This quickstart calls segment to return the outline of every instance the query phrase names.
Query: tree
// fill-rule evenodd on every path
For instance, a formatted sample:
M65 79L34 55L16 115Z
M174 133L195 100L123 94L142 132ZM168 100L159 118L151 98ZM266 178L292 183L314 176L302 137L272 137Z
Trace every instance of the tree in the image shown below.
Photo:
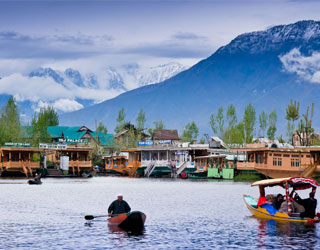
M288 140L288 141L292 140L291 141L293 145L293 131L295 131L295 126L294 122L299 119L299 113L300 103L295 101L294 100L294 104L291 99L286 109L286 117L285 117L288 122L287 130Z
M199 130L194 121L191 121L193 122L187 124L183 132L182 136L182 140L186 142L189 142L197 139L199 132Z
M124 108L121 108L118 113L117 122L118 123L115 129L115 132L118 133L123 129L126 123L124 120L125 120L125 113Z
M99 123L96 129L96 130L97 135L100 131L102 134L107 134L108 132L107 128L100 120Z
M214 134L217 134L218 132L218 136L222 139L223 139L224 133L224 121L223 108L221 105L218 110L218 112L216 116L215 116L212 114L211 113L210 120L210 125Z
M49 105L48 107L42 108L40 109L39 113L34 113L34 114L31 121L31 131L28 133L31 133L32 142L33 146L37 146L41 142L51 142L50 134L48 131L48 126L55 126L59 125L59 120L57 112L51 107Z
M259 116L259 123L260 131L262 132L262 136L265 137L265 131L267 127L267 118L268 120L267 113L263 111L262 111Z
M159 121L154 121L153 123L155 127L155 130L161 130L165 129L165 125L163 121L161 120Z
M237 122L236 110L234 106L231 104L230 104L227 109L226 120L227 118L228 128L232 128L231 129L235 127Z
M269 121L268 119L269 126L267 132L268 139L273 140L275 139L276 128L277 116L276 111L272 111L269 115Z
M202 137L200 140L199 144L205 144L205 138Z
M1 111L0 124L0 138L1 144L5 143L6 142L17 142L21 141L21 130L20 117L19 113L18 108L13 97L9 97L7 104L3 107Z
M140 110L137 117L136 121L137 125L137 129L144 129L145 123L146 122L145 113L142 108L141 110L140 108Z
M254 108L252 104L250 102L246 107L245 109L243 121L244 137L245 143L251 143L253 138L253 134L256 118L256 113Z

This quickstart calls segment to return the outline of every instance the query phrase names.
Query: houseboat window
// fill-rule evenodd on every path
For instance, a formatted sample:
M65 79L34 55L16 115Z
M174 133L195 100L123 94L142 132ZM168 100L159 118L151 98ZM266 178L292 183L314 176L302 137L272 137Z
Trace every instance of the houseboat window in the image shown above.
M282 158L278 158L278 166L282 166Z
M295 159L291 159L291 167L294 167L295 165Z
M300 164L299 159L296 159L296 167L299 167Z
M160 153L160 160L167 160L167 152L163 151L161 152Z
M292 155L292 157L299 157L299 155Z
M273 158L273 166L276 166L277 164L277 158Z
M158 161L158 152L152 152L152 160L156 161L157 159Z
M269 153L269 156L272 156L272 153Z
M263 155L260 155L260 164L264 163L263 162Z
M279 156L277 157L281 156L280 157L283 155L279 154L274 154L274 156Z
M290 155L289 154L285 154L282 156L286 157L290 157Z
M145 161L149 161L150 159L150 153L147 151L142 151L142 160Z
M311 155L306 155L307 158L311 158Z

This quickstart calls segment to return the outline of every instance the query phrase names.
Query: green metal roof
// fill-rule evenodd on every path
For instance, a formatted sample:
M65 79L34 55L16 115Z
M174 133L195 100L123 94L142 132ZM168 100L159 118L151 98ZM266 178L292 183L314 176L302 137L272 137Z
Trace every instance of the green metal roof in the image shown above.
M104 134L100 132L96 133L95 131L90 134L98 141L98 142L101 146L108 147L114 147L118 145L116 143L114 137L112 134Z

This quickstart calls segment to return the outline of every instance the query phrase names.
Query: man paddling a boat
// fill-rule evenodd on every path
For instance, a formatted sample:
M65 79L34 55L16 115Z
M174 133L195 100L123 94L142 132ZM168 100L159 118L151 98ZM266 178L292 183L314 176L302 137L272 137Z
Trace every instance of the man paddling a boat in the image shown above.
M127 213L131 211L131 209L127 202L123 200L123 196L122 194L118 194L117 196L117 200L113 201L110 205L108 209L108 216L116 215L118 214Z

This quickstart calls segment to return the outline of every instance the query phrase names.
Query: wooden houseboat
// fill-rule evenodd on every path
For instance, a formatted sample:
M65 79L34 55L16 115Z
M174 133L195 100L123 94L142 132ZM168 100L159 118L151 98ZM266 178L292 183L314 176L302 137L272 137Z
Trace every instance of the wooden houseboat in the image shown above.
M274 143L271 147L264 144L252 144L242 148L235 148L231 150L246 154L245 155L245 161L241 162L237 162L237 170L242 171L256 171L266 176L273 178L283 178L295 176L300 176L307 177L318 176L320 173L320 147L298 147L286 148L278 147Z
M52 149L45 150L47 166L48 169L56 169L62 171L66 175L78 176L90 174L93 170L91 161L89 158L89 154L92 148L88 147L84 147L68 145L64 148L56 149Z
M34 175L34 173L40 169L40 155L42 150L38 148L24 147L0 147L1 158L0 171L0 176L15 175L25 175L26 177L30 177Z

